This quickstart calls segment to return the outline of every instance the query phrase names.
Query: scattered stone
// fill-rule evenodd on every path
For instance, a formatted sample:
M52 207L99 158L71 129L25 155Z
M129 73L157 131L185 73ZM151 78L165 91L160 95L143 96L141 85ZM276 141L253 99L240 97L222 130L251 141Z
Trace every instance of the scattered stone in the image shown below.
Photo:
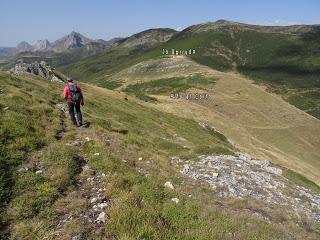
M77 235L72 237L71 240L82 240L82 238L81 234L79 234Z
M106 216L105 212L101 212L95 221L95 222L100 223L105 223L106 217Z
M106 177L106 174L104 173L101 174L102 177Z
M19 169L18 168L18 173L25 173L29 170L28 167L23 167Z
M10 108L8 107L4 107L3 110L4 111L8 110Z
M214 172L213 174L212 172L212 177L215 178L217 178L219 174L219 173Z
M245 161L250 161L251 160L251 156L249 154L245 153L238 152L237 151L236 156L238 156L239 159Z
M244 198L252 198L263 202L266 204L278 204L292 210L293 215L297 212L305 214L307 218L315 221L320 222L320 194L300 186L298 186L281 176L283 171L280 167L274 166L267 160L259 160L251 159L251 155L238 152L235 156L229 155L207 155L199 156L197 161L177 161L177 159L172 160L173 163L179 166L182 174L198 181L205 183L221 197L227 197L243 199ZM171 182L166 182L165 186L169 188L174 189Z
M164 186L171 189L175 189L174 188L173 184L169 181L165 182Z
M101 154L97 152L98 153L94 153L94 156L99 156Z
M62 80L55 75L53 75L51 79L52 82L60 82L58 83L64 82Z
M77 212L69 212L61 217L58 226L61 230L67 223L73 219L80 222L81 224L88 225L89 228L95 229L95 231L103 231L104 225L107 219L106 209L108 208L111 203L110 199L105 196L103 192L107 189L103 187L105 178L104 180L103 176L106 176L105 173L97 174L86 164L82 168L85 172L82 171L80 174L80 178L76 181L75 185L78 190L80 195L87 200L86 203L86 207L81 213ZM92 177L87 177L89 172L94 172L88 176ZM84 239L84 235L81 235L82 239Z
M269 166L264 168L267 172L272 173L278 175L282 175L282 169L274 167L271 167Z
M70 146L75 146L73 147L77 146L81 146L81 142L77 140L73 141L72 143L68 143L65 145Z
M68 113L67 105L64 103L57 103L56 105L62 112L67 113Z
M183 161L177 156L173 157L171 159L172 164L173 163L179 163Z
M180 200L177 198L172 198L171 201L176 202L174 203L178 204Z
M187 174L192 170L190 169L192 169L190 164L184 164L183 171L182 169L181 173L186 175Z
M104 202L99 204L96 206L102 209L106 208L108 205L108 203L106 202Z
M265 168L268 166L269 166L269 161L267 160L252 160L251 159L250 164L254 164L259 166Z
M144 158L140 157L138 159L139 161L143 161L141 160Z
M89 170L89 166L87 164L82 166L82 171L86 171Z
M44 172L42 170L38 170L34 173L37 174L42 174Z
M127 160L121 160L125 163L127 163Z
M88 143L90 140L90 138L89 137L85 137L85 139Z

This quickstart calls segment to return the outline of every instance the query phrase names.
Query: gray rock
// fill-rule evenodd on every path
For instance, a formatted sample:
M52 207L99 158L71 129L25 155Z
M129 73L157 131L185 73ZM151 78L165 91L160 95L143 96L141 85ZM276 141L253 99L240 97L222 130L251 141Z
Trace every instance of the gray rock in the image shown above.
M268 166L270 165L268 164L270 164L268 160L252 160L248 163L253 164L255 164L256 165L264 168Z
M82 240L82 235L80 234L77 235L72 237L71 240Z
M251 156L250 155L246 153L241 153L240 152L236 153L236 154L240 160L246 161L250 161L251 160Z
M68 146L78 147L76 146L80 146L83 144L78 140L76 140L70 143L65 144Z
M168 181L163 185L166 187L173 190L174 188L173 184L169 181Z
M10 73L16 75L35 75L53 81L63 83L62 79L61 79L56 75L52 69L45 61L41 61L40 63L36 62L32 63L16 63L14 67L10 69Z
M130 37L123 42L124 47L131 48L136 47L147 46L151 47L156 45L167 41L173 36L175 32L172 30L167 29L169 30L150 29L141 33L136 34Z
M189 164L184 164L183 171L182 169L181 173L186 175L187 174L191 171L191 165Z
M101 209L103 209L107 207L108 207L108 203L106 202L102 202L104 203L97 204L97 207Z
M212 177L215 178L217 178L219 174L219 173L214 172L213 174L212 172Z
M199 156L199 161L175 161L174 163L181 167L181 173L197 181L206 183L213 191L217 191L218 195L222 197L243 198L253 198L268 204L278 204L292 210L293 212L298 211L304 213L308 219L320 222L320 194L312 191L303 187L296 186L295 183L291 183L288 179L281 177L282 173L282 168L273 166L268 160L252 160L250 154L237 153L236 156L226 155L207 155ZM167 182L167 188L171 183Z
M44 172L42 170L38 170L34 173L37 174L42 174Z
M63 81L55 75L53 75L51 79L52 82L56 82L63 83Z
M178 204L180 200L177 198L172 198L171 201L176 202L174 203Z
M100 223L105 223L106 219L106 215L105 212L101 212L97 218L96 218L95 222Z
M272 167L269 166L264 168L267 172L272 173L278 175L282 175L282 170L280 168Z
M49 41L45 39L46 40L37 40L36 44L35 45L33 50L36 51L41 51L48 50L50 47L50 43Z
M28 167L20 167L22 168L18 169L18 173L24 173L28 171L29 170Z

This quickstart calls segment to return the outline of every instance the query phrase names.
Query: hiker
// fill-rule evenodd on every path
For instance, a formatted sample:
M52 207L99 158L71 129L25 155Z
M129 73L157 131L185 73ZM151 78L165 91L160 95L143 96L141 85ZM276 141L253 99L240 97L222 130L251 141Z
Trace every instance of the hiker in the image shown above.
M67 86L64 87L64 98L66 99L68 106L71 121L74 126L77 126L77 123L74 110L75 108L77 115L77 119L79 124L78 126L82 126L82 115L80 107L80 105L83 106L84 104L84 100L83 95L81 89L78 85L73 82L73 79L69 78L67 80Z

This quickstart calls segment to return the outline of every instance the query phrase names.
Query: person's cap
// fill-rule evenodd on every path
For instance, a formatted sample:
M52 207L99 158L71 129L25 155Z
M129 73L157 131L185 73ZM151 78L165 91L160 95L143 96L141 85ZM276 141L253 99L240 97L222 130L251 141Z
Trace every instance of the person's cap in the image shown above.
M69 82L73 82L73 79L71 78L67 78L68 83Z

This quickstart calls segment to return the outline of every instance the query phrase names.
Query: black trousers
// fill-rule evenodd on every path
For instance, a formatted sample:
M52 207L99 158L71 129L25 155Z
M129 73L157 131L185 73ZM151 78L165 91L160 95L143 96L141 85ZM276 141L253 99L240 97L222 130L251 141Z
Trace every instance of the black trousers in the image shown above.
M82 115L80 107L80 102L76 103L68 103L68 107L71 121L73 125L77 125L77 122L75 117L75 113L74 109L75 109L77 114L77 118L79 125L82 125Z

